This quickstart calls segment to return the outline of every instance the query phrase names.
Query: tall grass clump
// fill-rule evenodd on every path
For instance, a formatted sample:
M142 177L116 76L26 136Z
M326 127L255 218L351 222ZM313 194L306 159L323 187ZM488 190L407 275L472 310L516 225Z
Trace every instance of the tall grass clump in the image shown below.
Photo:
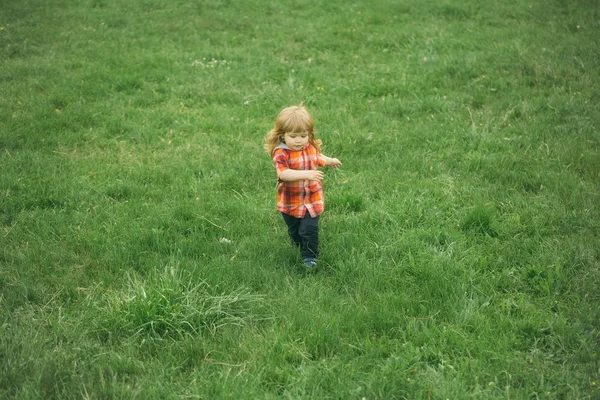
M176 265L169 265L161 269L153 270L144 278L135 275L127 274L125 287L118 290L107 290L98 285L87 297L90 318L88 327L103 341L117 341L126 338L138 337L169 338L180 339L186 336L205 335L212 336L223 326L232 325L243 326L257 317L251 313L256 308L255 303L262 301L262 296L249 293L248 290L239 289L230 293L220 294L207 283L196 279L189 273L184 272Z
M493 217L490 210L486 207L482 205L477 205L474 209L470 210L464 218L461 225L462 229L467 232L471 231L489 235L490 236L496 236L497 234L493 227Z

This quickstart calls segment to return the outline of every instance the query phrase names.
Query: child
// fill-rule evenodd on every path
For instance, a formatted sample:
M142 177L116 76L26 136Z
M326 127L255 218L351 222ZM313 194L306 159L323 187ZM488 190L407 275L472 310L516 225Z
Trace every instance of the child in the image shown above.
M266 136L265 150L271 155L275 166L279 183L278 187L277 208L282 214L288 228L288 233L294 243L298 246L305 265L309 268L315 268L319 252L318 243L318 224L320 215L324 208L324 199L321 181L324 175L322 171L317 170L318 166L328 165L334 168L340 167L341 163L337 158L330 158L320 153L321 140L315 139L314 122L304 105L287 107L281 111L276 119L274 127Z

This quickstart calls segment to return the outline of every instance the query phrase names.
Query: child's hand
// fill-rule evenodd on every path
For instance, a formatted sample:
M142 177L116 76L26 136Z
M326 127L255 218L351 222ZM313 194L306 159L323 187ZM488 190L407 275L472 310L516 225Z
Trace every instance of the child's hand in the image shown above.
M332 167L332 168L336 168L343 164L341 162L339 159L335 158L330 158L329 161L328 165Z
M324 175L325 174L321 171L317 170L309 170L311 171L306 171L306 175L308 180L313 181L320 181L323 179Z

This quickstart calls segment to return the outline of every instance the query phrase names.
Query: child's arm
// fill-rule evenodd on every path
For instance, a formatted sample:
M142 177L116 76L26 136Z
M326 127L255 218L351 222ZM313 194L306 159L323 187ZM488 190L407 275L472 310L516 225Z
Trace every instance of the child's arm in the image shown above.
M321 154L320 157L325 161L325 165L331 166L332 168L336 168L340 166L342 164L340 160L336 158L331 158Z
M278 178L282 181L292 181L305 180L305 179L313 181L320 181L323 179L324 173L318 170L300 170L286 169L278 173Z

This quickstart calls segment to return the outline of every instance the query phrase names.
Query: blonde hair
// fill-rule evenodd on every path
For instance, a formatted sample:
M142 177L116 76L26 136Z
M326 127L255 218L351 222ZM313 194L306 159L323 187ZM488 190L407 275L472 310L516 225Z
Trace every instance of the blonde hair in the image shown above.
M284 142L283 136L287 133L299 133L304 132L308 133L309 139L309 143L315 147L319 152L322 143L321 140L315 138L314 122L312 117L302 103L298 106L291 106L283 109L277 116L273 129L266 135L264 149L271 155L273 154L275 147Z

